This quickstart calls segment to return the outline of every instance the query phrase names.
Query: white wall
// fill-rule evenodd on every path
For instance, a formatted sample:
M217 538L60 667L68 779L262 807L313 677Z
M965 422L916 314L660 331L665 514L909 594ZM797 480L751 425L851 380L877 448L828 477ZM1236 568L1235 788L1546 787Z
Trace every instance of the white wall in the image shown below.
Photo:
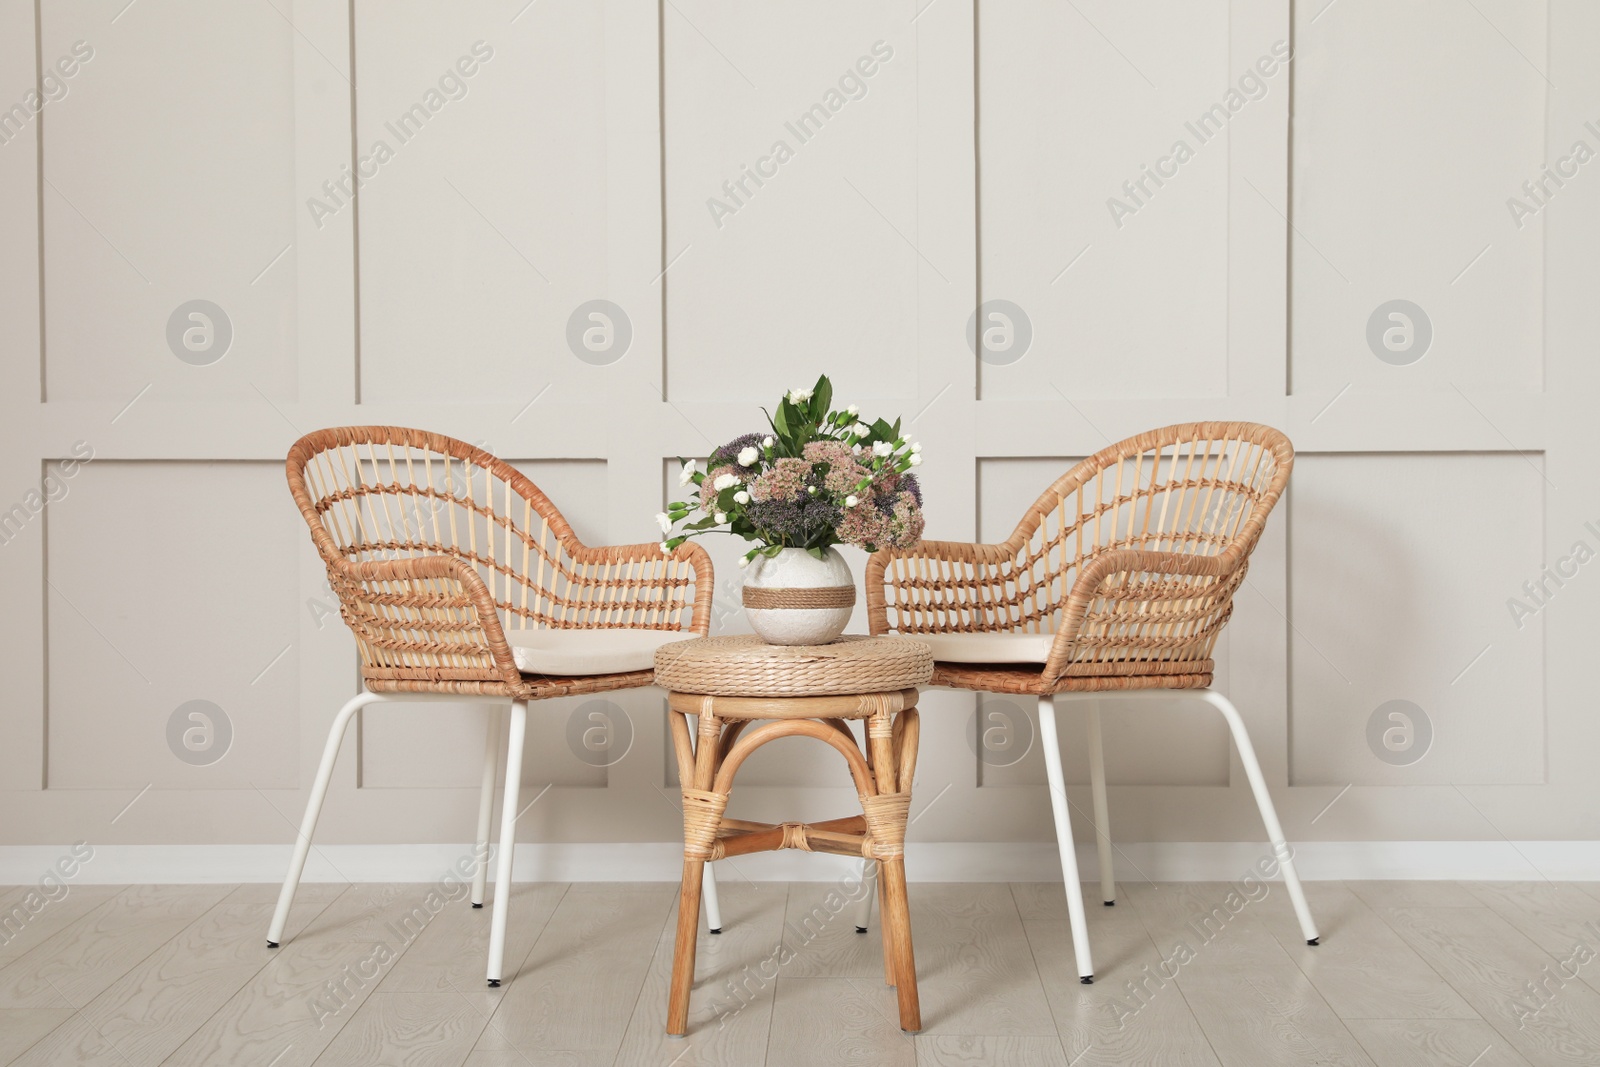
M356 687L353 650L282 480L282 456L300 432L337 423L416 424L482 443L525 468L593 542L646 540L681 457L759 425L757 406L827 370L843 399L908 419L926 443L930 537L1000 539L1043 484L1107 441L1174 420L1244 417L1284 427L1301 451L1290 492L1257 554L1220 657L1218 683L1241 704L1293 840L1494 842L1593 838L1600 791L1591 764L1600 736L1588 685L1600 565L1583 566L1534 612L1522 589L1582 543L1600 552L1600 474L1593 463L1599 162L1582 168L1519 226L1506 202L1581 139L1600 151L1600 15L1576 0L1358 3L901 0L873 3L556 0L46 3L0 0L0 107L24 101L42 65L74 70L37 117L11 118L0 152L0 509L18 503L1 545L1 845L285 843L334 710ZM321 835L328 843L463 841L470 830L484 717L466 705L369 712L340 766ZM1224 732L1197 704L1176 700L1108 720L1115 837L1126 842L1254 841L1261 830ZM527 841L666 843L680 832L659 692L616 696L633 734L627 755L605 767L576 758L566 740L577 701L556 702L530 728L526 787L551 790L521 821ZM1049 840L1038 750L1007 766L981 763L965 739L977 702L963 694L929 693L914 839L927 843ZM747 812L812 816L854 804L832 759L798 745L753 759L739 793ZM979 362L964 339L975 305L999 298L1025 309L1033 339L1022 358ZM1395 298L1425 309L1433 340L1416 363L1383 362L1367 344L1368 317ZM573 310L598 298L625 309L632 343L607 366L579 360L565 340ZM176 758L166 736L174 708L211 700L232 724L227 755L203 767ZM224 309L233 341L209 366L179 360L166 339L174 309L200 298ZM1393 699L1420 707L1434 738L1420 761L1384 762L1369 744L1368 720ZM865 58L848 100L804 143L788 128ZM322 190L382 140L392 152L350 205ZM732 545L719 545L718 629L740 629ZM28 496L81 441L94 453L38 510ZM1253 70L1223 131L1202 140L1191 127ZM415 104L443 101L404 143L389 127ZM1069 773L1085 781L1080 725L1067 723ZM761 164L769 175L732 202L721 187ZM762 165L781 139L793 158Z

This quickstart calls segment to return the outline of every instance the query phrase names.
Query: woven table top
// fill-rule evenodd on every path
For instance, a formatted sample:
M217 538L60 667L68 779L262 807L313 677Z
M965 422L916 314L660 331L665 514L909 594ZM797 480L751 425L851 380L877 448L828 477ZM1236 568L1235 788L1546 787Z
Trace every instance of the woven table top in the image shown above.
M880 693L912 688L928 682L934 663L929 645L907 638L890 636L845 635L832 644L813 646L770 645L751 634L690 639L661 646L655 653L655 684L674 692L727 696L803 696Z

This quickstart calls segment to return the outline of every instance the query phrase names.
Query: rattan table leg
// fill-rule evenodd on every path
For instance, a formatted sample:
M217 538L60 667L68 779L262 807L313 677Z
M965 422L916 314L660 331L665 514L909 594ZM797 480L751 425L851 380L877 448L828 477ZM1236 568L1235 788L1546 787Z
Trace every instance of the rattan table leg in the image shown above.
M909 1033L916 1033L922 1029L903 857L897 857L880 862L882 884L879 892L884 902L884 924L891 946L901 1029Z
M694 975L701 900L701 880L726 797L718 804L711 790L721 755L721 724L706 706L698 717L698 742L695 747L693 781L684 783L685 854L677 924L673 970L669 994L667 1034L683 1037L687 1031L690 995ZM682 748L687 744L687 729L674 728L674 738L679 747L680 769L686 764Z
M902 753L910 757L915 745L914 717L898 725L887 701L867 719L868 746L871 750L876 797L862 799L875 854L879 861L879 890L882 912L886 980L896 988L902 1030L913 1033L922 1029L903 858L904 841L910 797L910 781L901 777Z

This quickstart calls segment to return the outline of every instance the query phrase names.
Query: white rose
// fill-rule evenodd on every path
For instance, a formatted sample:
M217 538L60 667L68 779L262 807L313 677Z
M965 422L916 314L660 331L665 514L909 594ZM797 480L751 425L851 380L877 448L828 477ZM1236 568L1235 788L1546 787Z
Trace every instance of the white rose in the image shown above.
M859 414L859 407L853 404L846 407L845 413L853 417Z
M871 433L871 428L862 423L858 422L851 428L850 432L857 437L865 437Z
M775 444L775 438L769 435L762 440L762 446L766 448L770 448Z
M848 508L853 508L857 506L859 502L857 497L853 495L846 496L845 505Z
M873 444L872 449L874 456L881 457L889 456L894 450L893 445L889 442L880 441Z
M909 462L911 466L917 466L921 464L922 460L922 455L913 453L909 458Z
M656 513L655 519L664 533L671 529L672 521L666 512Z
M818 491L815 485L807 487L808 494L815 495Z
M750 494L747 492L742 490L734 494L734 501L740 504L747 504L750 500Z
M728 521L728 517L726 513L722 512L714 512L714 519L717 524L723 524Z
M751 561L748 557L740 557L738 566L742 568L748 567Z
M922 450L922 446L920 442L915 442L910 447L911 452L914 454L920 454Z
M739 465L745 467L753 466L757 461L760 454L757 448L753 446L748 446L738 453L737 460Z
M671 555L672 549L666 541L660 542L660 547L664 554Z
M795 389L788 392L788 399L793 403L798 405L809 401L812 395L812 389Z
M692 481L692 477L696 472L696 461L691 459L684 464L680 473L679 482L679 486L686 486Z
M713 484L715 490L719 492L729 487L740 483L740 479L735 475L731 473L724 473L716 478Z

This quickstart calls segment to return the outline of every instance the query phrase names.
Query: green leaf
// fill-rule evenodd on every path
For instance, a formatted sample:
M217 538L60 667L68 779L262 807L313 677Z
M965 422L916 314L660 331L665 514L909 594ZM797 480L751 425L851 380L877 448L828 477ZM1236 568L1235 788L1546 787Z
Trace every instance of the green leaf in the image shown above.
M830 408L833 392L831 382L825 374L818 379L813 391L810 407L812 421L820 422L826 415Z
M812 547L807 549L808 553L819 560L823 560L826 558L824 549L819 547Z
M794 406L786 399L779 404L772 421L775 432L780 437L787 437L790 431L788 412Z
M895 428L879 417L871 426L872 436L878 440L887 441L894 441L896 434Z
M784 546L780 545L773 545L765 547L761 553L768 558L775 558L781 551Z

